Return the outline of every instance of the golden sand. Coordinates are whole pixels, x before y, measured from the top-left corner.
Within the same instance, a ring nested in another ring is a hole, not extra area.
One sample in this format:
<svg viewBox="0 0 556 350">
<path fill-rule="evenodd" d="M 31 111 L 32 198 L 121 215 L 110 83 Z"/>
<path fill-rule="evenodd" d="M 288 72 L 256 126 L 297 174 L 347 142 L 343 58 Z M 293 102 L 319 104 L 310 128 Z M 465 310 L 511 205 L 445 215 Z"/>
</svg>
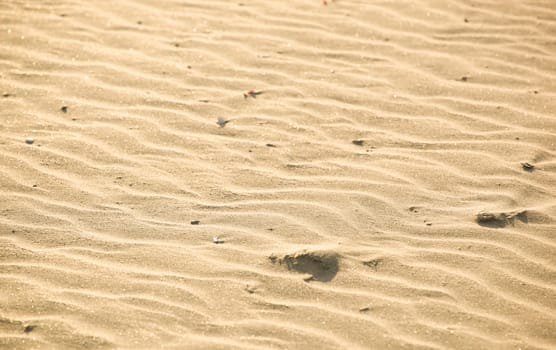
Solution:
<svg viewBox="0 0 556 350">
<path fill-rule="evenodd" d="M 555 349 L 556 345 L 556 9 L 554 1 L 499 1 L 243 0 L 97 1 L 1 1 L 0 7 L 0 349 Z"/>
</svg>

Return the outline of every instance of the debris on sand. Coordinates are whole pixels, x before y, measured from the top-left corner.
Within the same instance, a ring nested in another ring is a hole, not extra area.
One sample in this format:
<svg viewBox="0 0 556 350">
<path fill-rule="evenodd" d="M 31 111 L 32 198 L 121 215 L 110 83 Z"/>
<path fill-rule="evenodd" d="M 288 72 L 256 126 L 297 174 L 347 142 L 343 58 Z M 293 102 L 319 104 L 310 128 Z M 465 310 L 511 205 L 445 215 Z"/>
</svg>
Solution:
<svg viewBox="0 0 556 350">
<path fill-rule="evenodd" d="M 286 265 L 289 270 L 293 270 L 311 275 L 303 280 L 308 281 L 312 281 L 312 280 L 324 282 L 332 280 L 338 272 L 339 264 L 339 257 L 335 252 L 329 251 L 317 251 L 301 250 L 294 253 L 285 255 L 278 259 L 275 255 L 271 255 L 270 259 L 273 264 L 277 262 L 281 265 Z"/>
<path fill-rule="evenodd" d="M 352 140 L 352 144 L 359 146 L 362 146 L 364 144 L 364 140 L 358 139 L 354 140 Z"/>
<path fill-rule="evenodd" d="M 500 228 L 504 227 L 509 224 L 513 225 L 516 218 L 521 221 L 527 223 L 527 211 L 514 211 L 509 213 L 501 212 L 481 212 L 477 215 L 476 220 L 479 225 L 494 228 Z"/>
<path fill-rule="evenodd" d="M 249 97 L 255 98 L 259 95 L 263 93 L 263 91 L 260 91 L 250 90 L 243 93 L 244 99 L 247 99 Z"/>
<path fill-rule="evenodd" d="M 26 333 L 29 333 L 33 331 L 37 326 L 35 325 L 26 325 L 23 330 L 25 334 Z"/>
<path fill-rule="evenodd" d="M 383 264 L 383 260 L 379 258 L 375 259 L 369 260 L 368 261 L 364 261 L 363 264 L 374 269 L 376 271 L 378 271 L 378 267 Z"/>
<path fill-rule="evenodd" d="M 30 145 L 34 143 L 34 139 L 32 137 L 28 137 L 25 139 L 25 143 Z"/>
<path fill-rule="evenodd" d="M 522 164 L 521 162 L 522 169 L 526 171 L 531 172 L 535 169 L 535 166 L 527 162 L 523 162 Z"/>
<path fill-rule="evenodd" d="M 220 116 L 219 116 L 216 123 L 219 127 L 223 128 L 229 121 L 230 123 L 230 120 L 227 120 Z"/>
</svg>

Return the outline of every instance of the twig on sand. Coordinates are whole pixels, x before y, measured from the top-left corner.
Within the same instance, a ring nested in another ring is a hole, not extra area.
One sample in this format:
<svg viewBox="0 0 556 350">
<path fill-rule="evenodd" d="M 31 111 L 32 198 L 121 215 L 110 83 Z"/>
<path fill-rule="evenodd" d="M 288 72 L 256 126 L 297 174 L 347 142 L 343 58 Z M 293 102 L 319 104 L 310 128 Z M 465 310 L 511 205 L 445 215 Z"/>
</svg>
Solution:
<svg viewBox="0 0 556 350">
<path fill-rule="evenodd" d="M 259 95 L 263 93 L 263 91 L 260 91 L 250 90 L 243 93 L 244 99 L 247 99 L 249 97 L 255 98 Z"/>
</svg>

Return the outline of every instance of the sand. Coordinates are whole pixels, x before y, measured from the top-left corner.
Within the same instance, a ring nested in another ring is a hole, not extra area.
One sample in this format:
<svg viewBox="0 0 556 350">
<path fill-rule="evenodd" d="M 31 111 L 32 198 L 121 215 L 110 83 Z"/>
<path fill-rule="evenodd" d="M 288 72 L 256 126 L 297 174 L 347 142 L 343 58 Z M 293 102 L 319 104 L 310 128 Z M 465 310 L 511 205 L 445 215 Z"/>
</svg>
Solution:
<svg viewBox="0 0 556 350">
<path fill-rule="evenodd" d="M 510 1 L 460 1 L 266 0 L 60 1 L 4 1 L 0 3 L 0 349 L 556 349 L 556 8 L 552 0 Z"/>
</svg>

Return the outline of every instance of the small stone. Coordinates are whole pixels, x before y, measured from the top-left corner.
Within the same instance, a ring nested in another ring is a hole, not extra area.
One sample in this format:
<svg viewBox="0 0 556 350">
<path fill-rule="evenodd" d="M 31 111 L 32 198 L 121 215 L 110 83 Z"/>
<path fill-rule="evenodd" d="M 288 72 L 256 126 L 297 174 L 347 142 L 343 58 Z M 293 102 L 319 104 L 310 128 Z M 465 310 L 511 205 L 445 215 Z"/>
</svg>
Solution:
<svg viewBox="0 0 556 350">
<path fill-rule="evenodd" d="M 366 312 L 370 310 L 370 307 L 368 306 L 364 307 L 363 307 L 358 310 L 361 312 Z"/>
<path fill-rule="evenodd" d="M 213 239 L 213 243 L 216 244 L 221 244 L 225 242 L 218 237 L 220 236 L 214 236 Z"/>
<path fill-rule="evenodd" d="M 23 330 L 25 333 L 29 333 L 35 329 L 37 327 L 34 325 L 26 325 Z"/>
<path fill-rule="evenodd" d="M 67 113 L 68 108 L 69 107 L 65 105 L 60 108 L 60 109 L 63 113 Z"/>
<path fill-rule="evenodd" d="M 527 162 L 523 162 L 525 163 L 521 163 L 523 170 L 530 172 L 532 172 L 535 168 L 535 166 Z"/>
<path fill-rule="evenodd" d="M 34 139 L 32 137 L 28 137 L 25 139 L 25 143 L 30 145 L 34 143 Z"/>
<path fill-rule="evenodd" d="M 269 143 L 266 144 L 267 147 L 276 148 L 277 146 L 273 144 Z"/>
<path fill-rule="evenodd" d="M 352 140 L 352 144 L 356 145 L 361 146 L 364 144 L 364 140 L 358 139 L 354 140 Z"/>
<path fill-rule="evenodd" d="M 192 222 L 191 220 L 191 225 L 199 225 L 200 223 L 200 221 L 198 220 L 193 220 Z"/>
</svg>

